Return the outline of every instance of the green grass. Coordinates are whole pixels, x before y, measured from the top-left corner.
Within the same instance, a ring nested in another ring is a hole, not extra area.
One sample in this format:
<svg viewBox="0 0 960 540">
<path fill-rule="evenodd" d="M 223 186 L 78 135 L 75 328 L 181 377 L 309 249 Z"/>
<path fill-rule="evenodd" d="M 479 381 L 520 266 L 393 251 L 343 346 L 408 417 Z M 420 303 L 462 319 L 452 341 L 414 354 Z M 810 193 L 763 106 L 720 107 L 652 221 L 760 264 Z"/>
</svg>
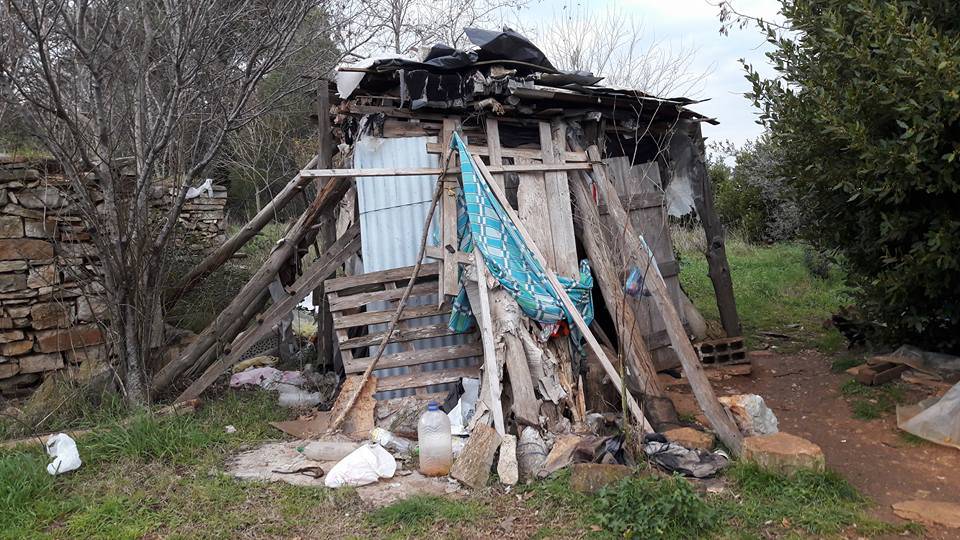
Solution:
<svg viewBox="0 0 960 540">
<path fill-rule="evenodd" d="M 179 538 L 233 538 L 255 530 L 261 535 L 284 536 L 318 514 L 354 504 L 352 492 L 238 481 L 221 473 L 224 458 L 242 447 L 279 435 L 267 422 L 287 418 L 288 412 L 276 406 L 275 395 L 265 392 L 228 394 L 192 415 L 161 418 L 142 412 L 123 422 L 120 417 L 104 420 L 92 433 L 77 440 L 83 464 L 79 470 L 53 478 L 44 470 L 49 460 L 39 445 L 0 451 L 0 538 L 139 538 L 149 534 Z M 223 427 L 229 424 L 238 428 L 235 434 L 227 434 Z"/>
<path fill-rule="evenodd" d="M 835 358 L 831 365 L 831 371 L 834 373 L 842 373 L 849 369 L 863 364 L 866 360 L 862 357 L 850 357 L 843 356 Z"/>
<path fill-rule="evenodd" d="M 459 525 L 468 524 L 488 514 L 486 510 L 474 502 L 458 500 L 435 496 L 417 495 L 367 514 L 366 521 L 380 531 L 396 538 L 410 538 L 423 535 L 428 529 L 442 522 Z"/>
<path fill-rule="evenodd" d="M 771 340 L 770 343 L 784 350 L 815 347 L 824 352 L 836 351 L 844 345 L 844 340 L 837 331 L 823 328 L 823 321 L 849 301 L 842 274 L 838 268 L 832 268 L 827 280 L 812 275 L 804 261 L 804 247 L 798 244 L 752 245 L 733 239 L 727 243 L 727 255 L 731 271 L 739 316 L 749 346 L 756 346 L 758 339 L 757 333 L 763 331 L 780 333 L 792 336 L 790 341 Z M 692 246 L 687 246 L 679 255 L 682 267 L 680 279 L 684 289 L 708 321 L 720 321 L 711 281 L 707 276 L 708 268 L 705 257 Z"/>
<path fill-rule="evenodd" d="M 863 420 L 871 420 L 880 418 L 895 411 L 896 405 L 905 402 L 905 391 L 903 385 L 897 381 L 877 386 L 866 386 L 852 379 L 841 385 L 841 393 L 850 405 L 854 417 Z"/>
<path fill-rule="evenodd" d="M 580 527 L 589 530 L 588 538 L 636 538 L 669 539 L 694 538 L 840 537 L 850 530 L 856 530 L 856 536 L 872 536 L 897 532 L 901 529 L 866 516 L 869 503 L 851 486 L 836 473 L 800 472 L 789 477 L 768 472 L 747 464 L 735 464 L 725 472 L 728 489 L 719 494 L 701 495 L 690 482 L 681 478 L 659 478 L 641 475 L 626 479 L 593 495 L 585 495 L 572 491 L 569 486 L 569 474 L 560 473 L 543 482 L 525 488 L 533 493 L 527 503 L 529 507 L 557 516 L 574 514 Z M 552 531 L 556 537 L 573 535 L 574 531 Z"/>
</svg>

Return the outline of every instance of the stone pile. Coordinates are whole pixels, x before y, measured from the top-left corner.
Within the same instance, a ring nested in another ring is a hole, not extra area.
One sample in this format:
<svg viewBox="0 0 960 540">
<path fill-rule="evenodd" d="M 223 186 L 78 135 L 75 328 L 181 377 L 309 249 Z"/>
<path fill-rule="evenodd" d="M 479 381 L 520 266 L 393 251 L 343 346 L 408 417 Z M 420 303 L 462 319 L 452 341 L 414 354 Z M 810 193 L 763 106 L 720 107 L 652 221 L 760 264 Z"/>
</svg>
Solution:
<svg viewBox="0 0 960 540">
<path fill-rule="evenodd" d="M 20 160 L 0 155 L 0 396 L 13 397 L 27 394 L 41 381 L 44 373 L 79 364 L 87 358 L 105 358 L 106 352 L 102 322 L 107 314 L 106 306 L 98 294 L 98 257 L 87 226 L 69 197 L 67 180 L 54 172 L 59 169 L 55 163 Z M 188 201 L 183 212 L 177 243 L 203 252 L 224 242 L 226 189 L 214 187 L 211 193 L 205 193 Z M 163 207 L 173 200 L 170 188 L 162 186 L 154 191 L 152 206 Z"/>
</svg>

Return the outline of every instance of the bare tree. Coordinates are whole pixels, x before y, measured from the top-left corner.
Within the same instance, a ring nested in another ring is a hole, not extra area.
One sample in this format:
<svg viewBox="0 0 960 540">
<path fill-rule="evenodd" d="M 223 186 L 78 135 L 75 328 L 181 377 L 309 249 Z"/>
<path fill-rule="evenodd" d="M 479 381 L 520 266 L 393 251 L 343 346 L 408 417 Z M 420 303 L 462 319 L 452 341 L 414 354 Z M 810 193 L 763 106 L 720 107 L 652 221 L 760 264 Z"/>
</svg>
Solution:
<svg viewBox="0 0 960 540">
<path fill-rule="evenodd" d="M 390 52 L 415 56 L 422 48 L 441 43 L 456 47 L 465 45 L 464 28 L 476 26 L 499 26 L 512 12 L 527 5 L 530 0 L 353 0 L 346 9 L 352 23 L 342 30 L 339 36 L 341 49 L 360 57 L 378 52 Z"/>
<path fill-rule="evenodd" d="M 195 185 L 220 151 L 228 135 L 253 121 L 299 87 L 283 84 L 254 97 L 259 84 L 311 42 L 329 33 L 322 17 L 310 19 L 314 27 L 300 32 L 305 20 L 326 5 L 319 0 L 7 0 L 0 14 L 5 50 L 0 52 L 0 78 L 11 84 L 11 99 L 25 105 L 44 145 L 63 165 L 73 203 L 84 217 L 99 259 L 98 275 L 108 307 L 111 345 L 128 403 L 139 404 L 149 400 L 145 365 L 160 301 L 160 279 L 189 186 Z M 160 208 L 150 202 L 157 190 L 171 190 L 172 203 Z M 300 79 L 298 85 L 312 84 L 306 79 Z"/>
<path fill-rule="evenodd" d="M 648 34 L 641 19 L 611 5 L 604 10 L 591 10 L 585 7 L 568 6 L 560 12 L 532 29 L 538 45 L 559 69 L 589 71 L 606 77 L 604 84 L 638 90 L 657 96 L 694 96 L 703 91 L 707 72 L 695 69 L 693 64 L 698 52 L 695 46 L 681 43 L 677 45 Z"/>
</svg>

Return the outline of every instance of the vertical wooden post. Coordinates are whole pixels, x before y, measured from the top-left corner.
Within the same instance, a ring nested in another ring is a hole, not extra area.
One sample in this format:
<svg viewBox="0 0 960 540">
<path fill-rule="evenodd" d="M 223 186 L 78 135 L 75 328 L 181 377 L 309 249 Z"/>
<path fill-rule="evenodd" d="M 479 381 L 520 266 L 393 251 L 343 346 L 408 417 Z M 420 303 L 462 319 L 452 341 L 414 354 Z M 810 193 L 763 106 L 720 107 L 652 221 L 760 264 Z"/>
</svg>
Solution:
<svg viewBox="0 0 960 540">
<path fill-rule="evenodd" d="M 322 282 L 312 293 L 312 303 L 317 310 L 315 322 L 317 326 L 316 343 L 317 361 L 318 365 L 333 364 L 333 324 L 327 297 Z M 318 117 L 318 137 L 319 141 L 317 167 L 322 168 L 332 168 L 333 145 L 330 116 L 329 82 L 325 79 L 321 79 L 318 89 L 317 111 Z M 316 241 L 318 255 L 326 252 L 336 240 L 335 206 L 331 206 L 328 210 L 321 214 L 318 220 L 319 229 Z M 319 193 L 327 179 L 316 179 L 316 188 Z"/>
<path fill-rule="evenodd" d="M 675 175 L 684 175 L 689 178 L 693 192 L 695 208 L 701 221 L 706 240 L 706 257 L 708 265 L 708 273 L 714 288 L 716 300 L 723 328 L 728 337 L 735 337 L 743 335 L 737 311 L 731 275 L 725 249 L 724 231 L 715 207 L 714 192 L 704 160 L 699 123 L 690 127 L 690 134 L 678 133 L 671 138 L 670 153 Z"/>
</svg>

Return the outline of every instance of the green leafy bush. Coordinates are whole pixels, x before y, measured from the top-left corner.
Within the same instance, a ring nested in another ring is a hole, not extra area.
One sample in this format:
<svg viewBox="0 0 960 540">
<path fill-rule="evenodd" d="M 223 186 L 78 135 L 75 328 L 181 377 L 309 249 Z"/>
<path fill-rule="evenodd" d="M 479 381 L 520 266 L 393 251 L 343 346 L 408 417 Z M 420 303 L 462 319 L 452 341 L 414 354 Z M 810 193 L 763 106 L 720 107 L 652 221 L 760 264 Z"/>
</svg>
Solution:
<svg viewBox="0 0 960 540">
<path fill-rule="evenodd" d="M 625 479 L 615 485 L 601 490 L 594 501 L 593 516 L 598 525 L 622 538 L 677 539 L 703 537 L 719 524 L 717 512 L 699 496 L 689 482 L 680 477 L 660 479 L 646 476 Z"/>
<path fill-rule="evenodd" d="M 960 160 L 960 3 L 943 0 L 782 0 L 786 28 L 761 23 L 774 49 L 768 54 L 779 76 L 767 80 L 747 65 L 753 98 L 778 148 L 778 169 L 797 189 L 804 218 L 804 235 L 822 249 L 842 255 L 859 304 L 882 342 L 912 344 L 955 352 L 960 351 Z"/>
<path fill-rule="evenodd" d="M 795 239 L 800 225 L 800 213 L 795 200 L 795 195 L 787 180 L 778 169 L 778 153 L 776 147 L 766 136 L 756 141 L 749 141 L 739 148 L 729 144 L 713 147 L 720 155 L 715 155 L 710 165 L 710 175 L 715 187 L 716 206 L 721 219 L 727 227 L 741 231 L 749 241 L 771 243 Z M 735 159 L 735 166 L 730 167 L 721 158 L 725 155 Z"/>
</svg>

